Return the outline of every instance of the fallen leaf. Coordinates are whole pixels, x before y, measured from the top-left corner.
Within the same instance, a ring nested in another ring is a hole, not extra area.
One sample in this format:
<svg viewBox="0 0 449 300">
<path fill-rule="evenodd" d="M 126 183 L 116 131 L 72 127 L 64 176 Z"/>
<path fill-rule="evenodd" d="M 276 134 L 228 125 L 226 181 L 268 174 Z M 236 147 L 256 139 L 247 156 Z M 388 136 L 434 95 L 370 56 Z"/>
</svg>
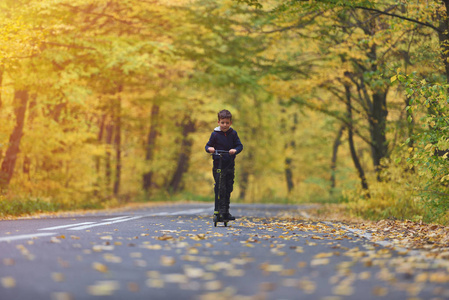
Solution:
<svg viewBox="0 0 449 300">
<path fill-rule="evenodd" d="M 330 260 L 327 258 L 323 258 L 319 259 L 313 259 L 310 263 L 311 266 L 325 265 L 329 264 Z"/>
<path fill-rule="evenodd" d="M 87 291 L 90 295 L 97 296 L 109 296 L 113 295 L 114 291 L 118 290 L 119 289 L 119 285 L 118 281 L 98 281 L 94 284 L 96 285 L 89 286 L 87 287 Z"/>
<path fill-rule="evenodd" d="M 139 291 L 139 285 L 137 283 L 131 282 L 127 284 L 128 288 L 129 291 L 134 293 Z"/>
<path fill-rule="evenodd" d="M 64 274 L 62 273 L 53 272 L 51 275 L 53 280 L 56 282 L 63 282 L 65 279 Z"/>
<path fill-rule="evenodd" d="M 188 281 L 188 279 L 186 275 L 177 273 L 173 273 L 175 274 L 168 274 L 164 275 L 164 281 L 168 283 L 187 283 Z"/>
<path fill-rule="evenodd" d="M 51 299 L 54 300 L 72 300 L 74 299 L 72 295 L 68 293 L 64 292 L 53 292 L 51 295 Z"/>
<path fill-rule="evenodd" d="M 189 237 L 193 240 L 197 240 L 195 241 L 204 240 L 206 239 L 206 235 L 204 234 L 198 234 L 194 236 Z"/>
<path fill-rule="evenodd" d="M 352 286 L 346 285 L 339 285 L 333 288 L 333 292 L 335 295 L 344 296 L 351 296 L 354 292 L 354 290 Z"/>
<path fill-rule="evenodd" d="M 146 281 L 146 283 L 147 287 L 152 288 L 164 288 L 164 281 L 160 279 L 153 279 L 151 278 Z"/>
<path fill-rule="evenodd" d="M 104 254 L 103 258 L 104 258 L 106 262 L 115 263 L 120 263 L 122 262 L 122 258 L 114 255 L 115 254 L 107 253 L 105 254 Z"/>
<path fill-rule="evenodd" d="M 114 250 L 115 247 L 112 245 L 94 245 L 92 248 L 93 251 L 98 252 L 106 251 L 110 251 Z"/>
<path fill-rule="evenodd" d="M 377 286 L 373 288 L 372 293 L 374 295 L 379 297 L 383 297 L 387 295 L 388 293 L 388 289 L 384 287 L 379 287 Z"/>
<path fill-rule="evenodd" d="M 275 290 L 276 288 L 276 284 L 271 282 L 262 282 L 261 284 L 260 282 L 260 286 L 259 284 L 261 290 L 265 292 L 270 292 Z"/>
<path fill-rule="evenodd" d="M 174 265 L 176 261 L 174 257 L 167 256 L 163 255 L 162 257 L 161 255 L 160 261 L 161 265 L 166 266 L 170 266 Z"/>
<path fill-rule="evenodd" d="M 231 277 L 243 277 L 245 274 L 244 270 L 240 269 L 230 269 L 226 271 L 225 275 Z"/>
<path fill-rule="evenodd" d="M 310 294 L 314 293 L 316 289 L 316 283 L 310 280 L 306 279 L 303 279 L 299 281 L 299 289 L 303 290 L 305 293 Z"/>
<path fill-rule="evenodd" d="M 131 254 L 130 252 L 130 257 L 133 258 L 140 258 L 142 257 L 142 253 L 138 252 L 132 252 Z"/>
<path fill-rule="evenodd" d="M 313 257 L 318 259 L 321 258 L 326 258 L 330 257 L 334 255 L 334 253 L 321 253 L 317 254 Z"/>
<path fill-rule="evenodd" d="M 172 240 L 173 238 L 173 237 L 169 235 L 165 235 L 165 234 L 161 236 L 156 238 L 156 239 L 164 241 L 168 240 Z"/>
<path fill-rule="evenodd" d="M 263 264 L 259 267 L 263 270 L 267 272 L 280 272 L 284 269 L 282 265 L 276 264 Z"/>
<path fill-rule="evenodd" d="M 204 289 L 212 291 L 213 290 L 219 290 L 221 289 L 223 285 L 222 285 L 221 281 L 216 280 L 214 281 L 210 281 L 205 283 L 204 285 Z"/>
<path fill-rule="evenodd" d="M 200 278 L 204 276 L 205 271 L 203 269 L 199 268 L 195 268 L 189 267 L 190 268 L 186 268 L 184 271 L 187 277 L 195 279 L 196 278 Z"/>
<path fill-rule="evenodd" d="M 140 267 L 145 267 L 147 266 L 147 262 L 144 260 L 139 259 L 134 261 L 134 265 Z"/>
<path fill-rule="evenodd" d="M 92 262 L 92 268 L 97 271 L 100 272 L 104 273 L 108 272 L 108 268 L 107 266 L 103 264 L 98 262 L 94 262 L 93 264 Z"/>
<path fill-rule="evenodd" d="M 53 243 L 61 243 L 61 240 L 56 237 L 51 237 L 50 242 Z"/>
<path fill-rule="evenodd" d="M 0 280 L 1 283 L 4 288 L 14 288 L 16 286 L 16 282 L 14 278 L 9 276 L 7 277 L 2 277 Z"/>
<path fill-rule="evenodd" d="M 15 263 L 14 259 L 8 258 L 4 258 L 3 260 L 3 264 L 6 266 L 13 266 Z"/>
</svg>

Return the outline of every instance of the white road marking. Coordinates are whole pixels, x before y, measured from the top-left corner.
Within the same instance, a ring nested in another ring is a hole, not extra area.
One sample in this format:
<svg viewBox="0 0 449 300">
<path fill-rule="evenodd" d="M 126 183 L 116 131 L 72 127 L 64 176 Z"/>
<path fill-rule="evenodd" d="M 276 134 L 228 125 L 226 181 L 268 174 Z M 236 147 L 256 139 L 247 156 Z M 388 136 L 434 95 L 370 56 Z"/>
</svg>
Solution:
<svg viewBox="0 0 449 300">
<path fill-rule="evenodd" d="M 204 209 L 193 209 L 181 211 L 169 212 L 165 212 L 155 213 L 133 217 L 129 216 L 124 216 L 111 218 L 107 219 L 103 219 L 104 222 L 97 223 L 95 222 L 87 222 L 64 225 L 50 227 L 38 229 L 48 231 L 53 230 L 64 229 L 77 231 L 99 226 L 103 226 L 123 222 L 139 219 L 147 217 L 163 216 L 186 215 L 201 214 L 212 211 L 212 208 L 206 208 Z M 0 242 L 6 241 L 6 242 L 23 239 L 30 239 L 40 237 L 57 235 L 58 233 L 51 232 L 53 233 L 41 233 L 21 235 L 2 237 L 0 237 Z"/>
<path fill-rule="evenodd" d="M 105 222 L 92 224 L 81 226 L 70 228 L 67 230 L 83 230 L 94 227 L 114 224 L 115 223 L 123 222 L 127 221 L 134 220 L 146 217 L 161 216 L 180 215 L 184 215 L 199 214 L 207 211 L 211 211 L 211 209 L 189 209 L 191 210 L 171 212 L 163 212 L 150 214 L 146 215 L 131 217 L 127 217 L 113 218 L 117 220 Z"/>
<path fill-rule="evenodd" d="M 138 216 L 134 217 L 128 217 L 127 219 L 123 219 L 112 221 L 105 222 L 101 223 L 96 223 L 88 225 L 80 226 L 72 228 L 67 229 L 70 230 L 82 230 L 90 228 L 99 226 L 110 225 L 116 223 L 128 221 L 138 219 L 143 218 L 143 216 Z"/>
<path fill-rule="evenodd" d="M 30 239 L 47 236 L 53 236 L 58 234 L 56 233 L 35 233 L 37 234 L 32 234 L 20 235 L 4 237 L 0 237 L 0 242 L 7 242 L 24 239 Z"/>
<path fill-rule="evenodd" d="M 103 219 L 103 221 L 112 221 L 122 219 L 129 218 L 129 216 L 121 216 L 119 217 L 111 218 L 107 219 Z"/>
<path fill-rule="evenodd" d="M 51 227 L 43 228 L 37 230 L 52 230 L 63 229 L 65 228 L 77 226 L 91 224 L 96 223 L 94 222 L 82 222 L 84 223 L 71 224 L 67 225 L 63 225 Z"/>
<path fill-rule="evenodd" d="M 213 210 L 209 208 L 207 209 L 192 209 L 184 211 L 179 211 L 170 213 L 168 212 L 155 213 L 153 214 L 145 215 L 145 217 L 158 216 L 178 215 L 187 215 L 196 214 L 200 214 L 207 211 L 213 211 Z"/>
</svg>

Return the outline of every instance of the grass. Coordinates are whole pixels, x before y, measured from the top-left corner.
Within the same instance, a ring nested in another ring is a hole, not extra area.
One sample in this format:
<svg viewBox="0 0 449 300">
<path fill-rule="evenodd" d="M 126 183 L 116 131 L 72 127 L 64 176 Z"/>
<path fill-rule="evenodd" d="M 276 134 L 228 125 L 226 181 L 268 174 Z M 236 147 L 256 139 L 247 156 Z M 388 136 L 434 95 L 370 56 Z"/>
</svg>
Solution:
<svg viewBox="0 0 449 300">
<path fill-rule="evenodd" d="M 20 199 L 16 199 L 8 200 L 0 198 L 0 217 L 16 216 L 27 215 L 44 212 L 55 212 L 61 209 L 60 205 L 38 198 Z"/>
</svg>

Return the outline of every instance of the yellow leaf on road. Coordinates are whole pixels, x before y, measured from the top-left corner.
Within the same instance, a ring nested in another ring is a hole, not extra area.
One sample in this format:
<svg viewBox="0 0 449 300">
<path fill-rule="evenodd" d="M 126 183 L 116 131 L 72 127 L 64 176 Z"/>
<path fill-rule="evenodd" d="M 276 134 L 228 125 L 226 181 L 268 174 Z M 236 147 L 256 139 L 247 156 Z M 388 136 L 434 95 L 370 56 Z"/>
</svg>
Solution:
<svg viewBox="0 0 449 300">
<path fill-rule="evenodd" d="M 203 276 L 205 272 L 203 269 L 199 268 L 188 267 L 190 268 L 186 268 L 184 272 L 185 272 L 186 276 L 190 278 L 199 278 L 203 277 Z"/>
<path fill-rule="evenodd" d="M 103 264 L 98 262 L 94 262 L 92 265 L 92 268 L 97 271 L 104 273 L 108 272 L 108 268 L 107 266 Z"/>
<path fill-rule="evenodd" d="M 352 286 L 344 285 L 340 285 L 335 287 L 334 286 L 333 292 L 334 294 L 342 296 L 349 296 L 353 294 L 354 292 L 354 290 Z"/>
<path fill-rule="evenodd" d="M 204 288 L 207 290 L 217 290 L 221 289 L 223 285 L 222 285 L 221 281 L 215 280 L 216 281 L 211 281 L 207 282 L 204 284 Z"/>
<path fill-rule="evenodd" d="M 74 299 L 72 295 L 68 293 L 62 292 L 53 292 L 51 296 L 51 299 L 54 300 L 72 300 Z"/>
<path fill-rule="evenodd" d="M 316 255 L 313 257 L 318 259 L 322 258 L 326 258 L 330 257 L 334 255 L 334 253 L 320 253 Z"/>
<path fill-rule="evenodd" d="M 327 258 L 322 258 L 318 259 L 313 259 L 310 263 L 311 266 L 325 265 L 329 264 L 330 260 Z"/>
<path fill-rule="evenodd" d="M 166 266 L 170 266 L 174 265 L 176 261 L 174 257 L 166 256 L 162 255 L 164 256 L 161 256 L 160 261 L 161 265 Z"/>
<path fill-rule="evenodd" d="M 164 241 L 168 240 L 172 240 L 173 238 L 173 237 L 169 235 L 165 235 L 165 234 L 161 236 L 156 238 L 156 239 Z"/>
<path fill-rule="evenodd" d="M 118 290 L 119 289 L 119 285 L 118 281 L 97 281 L 95 285 L 89 286 L 87 287 L 87 291 L 90 295 L 97 296 L 109 296 L 113 295 L 114 291 Z"/>
<path fill-rule="evenodd" d="M 153 279 L 151 278 L 146 281 L 146 285 L 150 288 L 164 288 L 164 281 L 160 279 Z"/>
<path fill-rule="evenodd" d="M 308 280 L 300 280 L 299 283 L 299 288 L 305 292 L 305 293 L 310 294 L 314 293 L 316 289 L 316 283 L 312 281 Z"/>
<path fill-rule="evenodd" d="M 64 274 L 55 272 L 54 272 L 50 275 L 52 275 L 52 279 L 56 282 L 63 282 L 65 279 Z"/>
<path fill-rule="evenodd" d="M 2 277 L 1 279 L 1 283 L 4 288 L 12 288 L 16 286 L 16 282 L 14 278 L 9 276 L 7 277 Z"/>
</svg>

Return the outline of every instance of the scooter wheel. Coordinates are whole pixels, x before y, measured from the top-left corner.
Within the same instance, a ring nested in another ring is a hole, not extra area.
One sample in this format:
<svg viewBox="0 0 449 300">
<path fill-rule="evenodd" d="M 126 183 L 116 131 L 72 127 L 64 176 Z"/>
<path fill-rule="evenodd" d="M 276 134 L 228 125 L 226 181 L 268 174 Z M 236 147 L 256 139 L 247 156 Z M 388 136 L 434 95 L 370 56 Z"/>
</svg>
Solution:
<svg viewBox="0 0 449 300">
<path fill-rule="evenodd" d="M 228 223 L 226 221 L 225 223 L 224 221 L 224 225 L 226 228 Z"/>
<path fill-rule="evenodd" d="M 217 227 L 217 222 L 214 222 L 214 227 Z"/>
</svg>

